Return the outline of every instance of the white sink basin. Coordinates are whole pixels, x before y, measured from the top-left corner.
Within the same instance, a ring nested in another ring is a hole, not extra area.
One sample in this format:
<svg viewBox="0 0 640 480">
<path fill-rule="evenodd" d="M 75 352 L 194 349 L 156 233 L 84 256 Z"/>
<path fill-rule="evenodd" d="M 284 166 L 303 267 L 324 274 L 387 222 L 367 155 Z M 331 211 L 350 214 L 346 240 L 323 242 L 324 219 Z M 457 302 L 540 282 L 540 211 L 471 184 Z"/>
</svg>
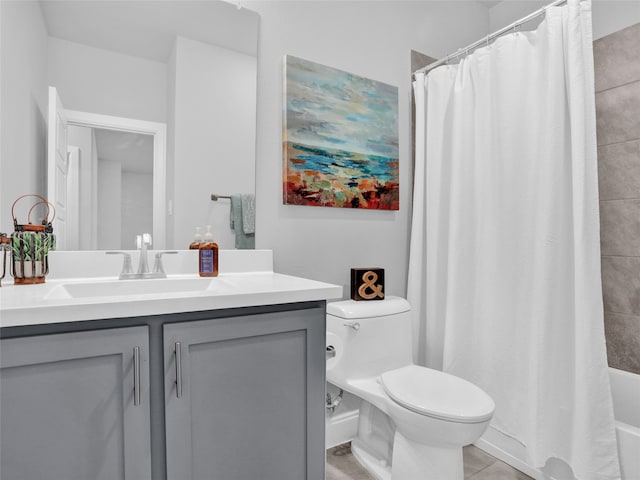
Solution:
<svg viewBox="0 0 640 480">
<path fill-rule="evenodd" d="M 62 298 L 121 297 L 145 295 L 163 295 L 179 293 L 196 293 L 205 291 L 212 285 L 212 278 L 166 278 L 164 279 L 111 280 L 98 282 L 76 283 L 68 283 L 60 285 L 53 289 L 47 297 L 51 299 Z"/>
</svg>

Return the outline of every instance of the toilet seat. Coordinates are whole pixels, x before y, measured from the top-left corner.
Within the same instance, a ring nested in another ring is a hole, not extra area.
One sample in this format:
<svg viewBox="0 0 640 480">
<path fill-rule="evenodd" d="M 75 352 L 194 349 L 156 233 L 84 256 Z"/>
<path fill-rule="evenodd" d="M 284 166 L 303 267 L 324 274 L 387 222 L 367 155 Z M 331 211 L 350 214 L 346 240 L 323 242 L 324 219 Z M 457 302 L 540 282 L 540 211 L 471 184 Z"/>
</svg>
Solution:
<svg viewBox="0 0 640 480">
<path fill-rule="evenodd" d="M 382 386 L 387 394 L 392 400 L 406 408 L 420 414 L 444 420 L 465 423 L 478 423 L 486 421 L 492 417 L 495 407 L 494 403 L 490 396 L 477 386 L 461 378 L 439 371 L 416 365 L 410 365 L 383 373 L 380 377 Z"/>
</svg>

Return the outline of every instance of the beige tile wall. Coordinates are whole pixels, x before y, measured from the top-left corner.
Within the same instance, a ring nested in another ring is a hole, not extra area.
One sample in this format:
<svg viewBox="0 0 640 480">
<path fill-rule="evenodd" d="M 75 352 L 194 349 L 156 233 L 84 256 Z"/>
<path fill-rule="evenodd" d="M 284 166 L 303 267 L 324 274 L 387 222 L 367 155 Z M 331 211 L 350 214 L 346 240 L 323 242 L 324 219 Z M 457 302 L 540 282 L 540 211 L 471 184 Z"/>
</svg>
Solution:
<svg viewBox="0 0 640 480">
<path fill-rule="evenodd" d="M 640 46 L 640 23 L 594 41 L 594 50 L 600 201 L 603 291 L 605 314 L 605 326 L 609 366 L 640 374 Z"/>
</svg>

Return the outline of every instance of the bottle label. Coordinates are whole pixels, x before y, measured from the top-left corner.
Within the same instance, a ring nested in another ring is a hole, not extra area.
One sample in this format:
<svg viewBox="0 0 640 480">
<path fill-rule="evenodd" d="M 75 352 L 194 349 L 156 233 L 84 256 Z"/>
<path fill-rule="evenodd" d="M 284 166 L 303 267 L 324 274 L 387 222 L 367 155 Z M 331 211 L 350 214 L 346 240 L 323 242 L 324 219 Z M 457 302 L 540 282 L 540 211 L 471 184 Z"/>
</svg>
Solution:
<svg viewBox="0 0 640 480">
<path fill-rule="evenodd" d="M 212 274 L 214 271 L 214 250 L 200 250 L 200 272 L 206 274 Z"/>
</svg>

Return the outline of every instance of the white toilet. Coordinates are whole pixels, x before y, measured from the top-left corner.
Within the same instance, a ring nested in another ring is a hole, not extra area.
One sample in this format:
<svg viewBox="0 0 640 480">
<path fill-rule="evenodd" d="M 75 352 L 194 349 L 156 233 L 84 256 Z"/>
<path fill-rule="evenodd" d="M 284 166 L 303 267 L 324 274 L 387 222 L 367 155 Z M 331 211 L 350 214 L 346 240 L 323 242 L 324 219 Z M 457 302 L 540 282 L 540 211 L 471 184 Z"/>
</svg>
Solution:
<svg viewBox="0 0 640 480">
<path fill-rule="evenodd" d="M 494 412 L 495 405 L 491 397 L 474 384 L 455 376 L 413 364 L 412 355 L 412 329 L 409 303 L 400 297 L 388 297 L 381 301 L 343 301 L 327 304 L 327 346 L 333 357 L 327 359 L 327 381 L 362 399 L 359 415 L 357 436 L 352 442 L 352 450 L 357 459 L 379 480 L 463 480 L 462 447 L 476 441 L 486 429 Z"/>
</svg>

